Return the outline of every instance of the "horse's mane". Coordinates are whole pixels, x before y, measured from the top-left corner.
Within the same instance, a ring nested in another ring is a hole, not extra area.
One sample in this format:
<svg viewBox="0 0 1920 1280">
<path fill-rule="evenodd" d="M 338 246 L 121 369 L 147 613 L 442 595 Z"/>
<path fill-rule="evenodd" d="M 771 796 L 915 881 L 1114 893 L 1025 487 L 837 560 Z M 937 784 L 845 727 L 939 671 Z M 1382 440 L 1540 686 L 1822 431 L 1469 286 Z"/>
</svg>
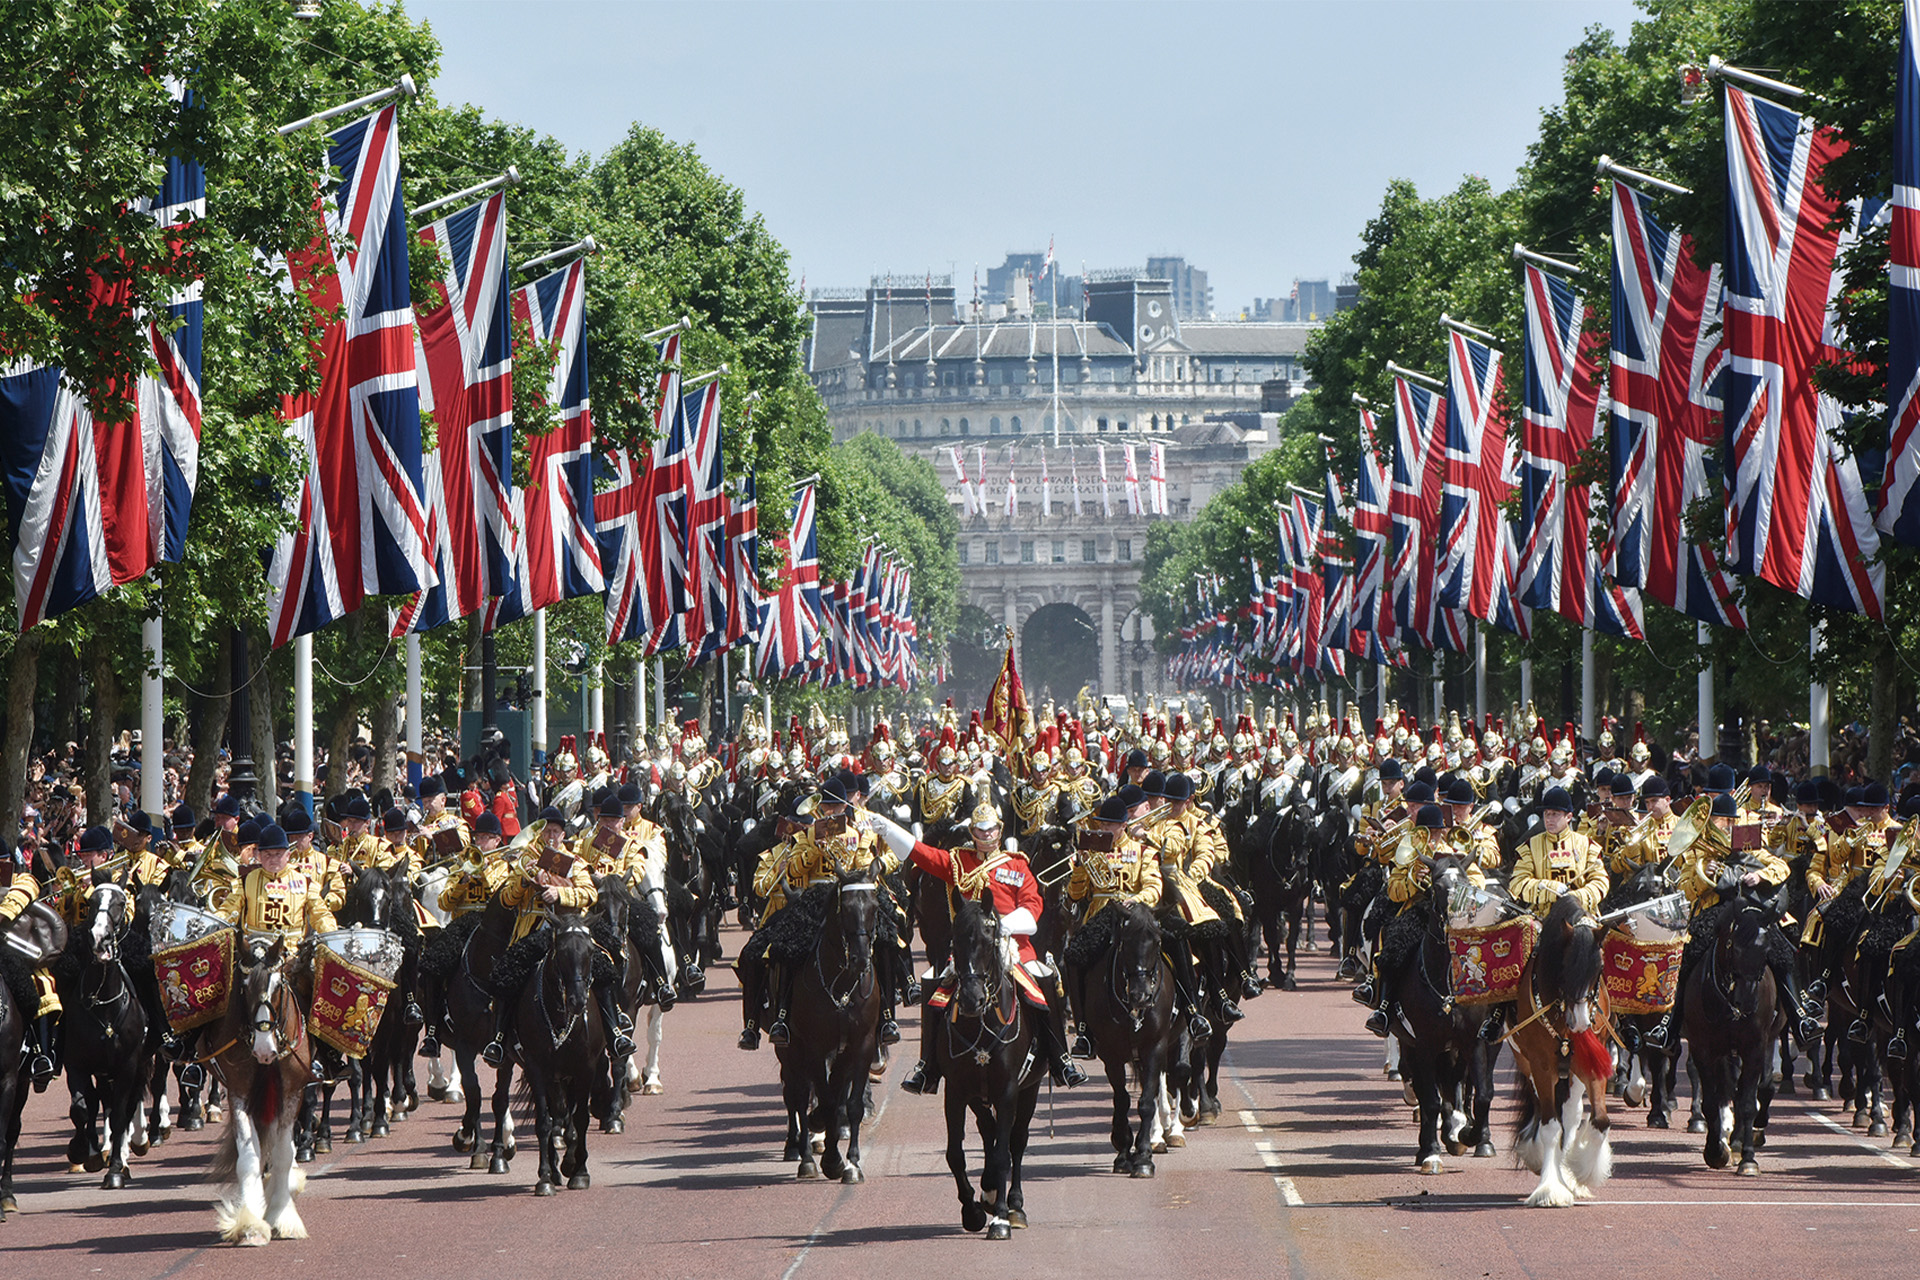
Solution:
<svg viewBox="0 0 1920 1280">
<path fill-rule="evenodd" d="M 1577 898 L 1567 893 L 1554 903 L 1546 919 L 1537 952 L 1541 991 L 1550 997 L 1584 996 L 1599 979 L 1602 964 L 1599 932 Z"/>
</svg>

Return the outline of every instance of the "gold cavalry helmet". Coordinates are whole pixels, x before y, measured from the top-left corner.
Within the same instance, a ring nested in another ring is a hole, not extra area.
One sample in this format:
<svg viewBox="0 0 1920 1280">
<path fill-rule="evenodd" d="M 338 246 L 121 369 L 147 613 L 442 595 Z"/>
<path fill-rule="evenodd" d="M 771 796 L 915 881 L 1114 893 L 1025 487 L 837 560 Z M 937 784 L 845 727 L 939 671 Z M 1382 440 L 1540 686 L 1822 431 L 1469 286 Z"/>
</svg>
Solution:
<svg viewBox="0 0 1920 1280">
<path fill-rule="evenodd" d="M 983 800 L 974 809 L 970 818 L 970 825 L 973 830 L 985 831 L 999 828 L 1003 824 L 999 810 L 989 801 Z"/>
</svg>

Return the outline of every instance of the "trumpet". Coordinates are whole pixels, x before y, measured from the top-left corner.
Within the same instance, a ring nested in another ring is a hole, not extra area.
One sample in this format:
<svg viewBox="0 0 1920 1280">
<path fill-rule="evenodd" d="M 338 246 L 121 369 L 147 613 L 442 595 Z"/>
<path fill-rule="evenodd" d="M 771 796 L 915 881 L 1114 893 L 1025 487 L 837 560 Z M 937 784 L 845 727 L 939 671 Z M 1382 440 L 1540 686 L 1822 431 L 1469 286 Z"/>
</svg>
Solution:
<svg viewBox="0 0 1920 1280">
<path fill-rule="evenodd" d="M 41 894 L 38 901 L 45 901 L 64 896 L 71 891 L 84 885 L 90 885 L 95 874 L 105 872 L 110 876 L 116 876 L 131 862 L 131 855 L 123 852 L 98 864 L 91 869 L 72 866 L 62 866 L 57 870 L 53 886 Z"/>
</svg>

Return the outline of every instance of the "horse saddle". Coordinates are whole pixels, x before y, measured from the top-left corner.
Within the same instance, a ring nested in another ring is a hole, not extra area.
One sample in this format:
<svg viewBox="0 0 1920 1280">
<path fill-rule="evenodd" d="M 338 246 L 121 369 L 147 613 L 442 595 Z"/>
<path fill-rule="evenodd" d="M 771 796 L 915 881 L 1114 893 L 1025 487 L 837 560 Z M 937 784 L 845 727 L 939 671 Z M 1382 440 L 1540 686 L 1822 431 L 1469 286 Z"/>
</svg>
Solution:
<svg viewBox="0 0 1920 1280">
<path fill-rule="evenodd" d="M 12 924 L 4 936 L 4 944 L 9 952 L 29 967 L 41 967 L 51 963 L 65 950 L 68 939 L 68 926 L 50 903 L 37 901 L 30 904 Z"/>
</svg>

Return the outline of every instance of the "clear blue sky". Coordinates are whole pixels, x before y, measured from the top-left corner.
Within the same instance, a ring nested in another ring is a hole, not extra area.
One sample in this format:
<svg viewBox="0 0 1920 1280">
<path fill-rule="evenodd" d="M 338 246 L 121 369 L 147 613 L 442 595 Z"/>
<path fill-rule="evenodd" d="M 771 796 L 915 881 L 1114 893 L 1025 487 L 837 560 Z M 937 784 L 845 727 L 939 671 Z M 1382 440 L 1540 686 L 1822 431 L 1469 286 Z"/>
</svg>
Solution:
<svg viewBox="0 0 1920 1280">
<path fill-rule="evenodd" d="M 1451 0 L 1306 3 L 1043 3 L 571 3 L 564 0 L 408 0 L 408 13 L 428 19 L 445 48 L 437 93 L 599 154 L 638 120 L 696 145 L 707 164 L 743 189 L 810 286 L 863 284 L 872 272 L 954 272 L 964 297 L 973 268 L 998 264 L 1007 250 L 1043 249 L 1051 234 L 1066 268 L 1138 265 L 1151 253 L 1179 253 L 1210 273 L 1219 312 L 1231 316 L 1257 296 L 1286 295 L 1293 279 L 1340 275 L 1389 179 L 1405 176 L 1435 194 L 1472 172 L 1510 183 L 1546 105 L 1558 100 L 1564 55 L 1594 23 L 1623 35 L 1637 13 L 1625 0 Z"/>
</svg>

